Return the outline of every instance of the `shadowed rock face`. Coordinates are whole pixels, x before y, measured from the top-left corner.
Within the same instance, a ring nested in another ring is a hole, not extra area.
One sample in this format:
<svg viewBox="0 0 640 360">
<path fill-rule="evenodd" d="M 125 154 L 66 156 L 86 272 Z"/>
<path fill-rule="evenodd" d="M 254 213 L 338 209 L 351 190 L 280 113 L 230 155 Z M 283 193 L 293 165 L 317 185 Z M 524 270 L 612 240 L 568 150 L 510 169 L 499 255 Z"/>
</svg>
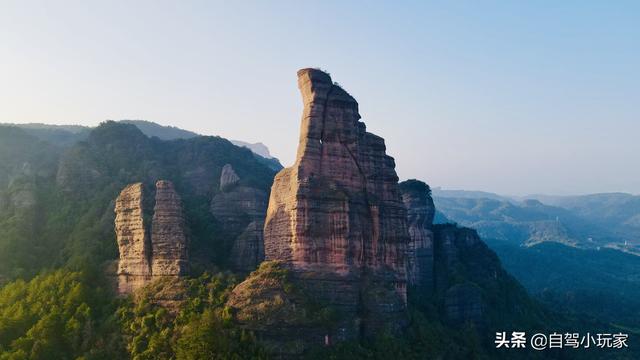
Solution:
<svg viewBox="0 0 640 360">
<path fill-rule="evenodd" d="M 483 312 L 484 305 L 482 300 L 480 288 L 474 284 L 468 283 L 451 286 L 445 293 L 445 314 L 448 321 L 455 324 L 463 324 L 470 322 L 478 326 L 484 325 Z"/>
<path fill-rule="evenodd" d="M 399 328 L 406 301 L 406 262 L 405 255 L 408 238 L 405 209 L 398 190 L 394 159 L 385 154 L 386 147 L 383 139 L 367 132 L 364 123 L 359 121 L 358 105 L 354 98 L 333 82 L 328 74 L 316 69 L 303 69 L 298 72 L 298 85 L 302 95 L 304 107 L 299 145 L 295 164 L 277 174 L 271 192 L 264 231 L 265 259 L 282 261 L 288 265 L 307 288 L 319 298 L 337 306 L 346 316 L 340 336 L 347 338 L 375 333 L 381 325 Z"/>
<path fill-rule="evenodd" d="M 431 196 L 429 187 L 423 182 L 416 180 L 410 180 L 400 183 L 400 187 L 403 201 L 407 210 L 408 230 L 410 238 L 407 248 L 407 275 L 409 285 L 417 287 L 419 292 L 429 292 L 433 289 L 434 273 L 434 235 L 432 229 L 433 221 L 435 213 L 435 208 L 433 200 Z"/>
<path fill-rule="evenodd" d="M 268 194 L 264 191 L 251 187 L 239 185 L 240 179 L 231 165 L 227 164 L 223 168 L 220 179 L 220 187 L 221 191 L 212 198 L 210 210 L 213 216 L 217 219 L 232 243 L 230 246 L 231 250 L 229 266 L 234 270 L 248 272 L 256 269 L 259 264 L 264 260 L 263 234 L 264 220 L 267 207 Z"/>
<path fill-rule="evenodd" d="M 483 326 L 485 321 L 483 317 L 485 305 L 478 284 L 496 283 L 498 278 L 503 276 L 504 272 L 496 256 L 480 238 L 475 230 L 447 224 L 434 227 L 434 252 L 435 256 L 434 291 L 444 295 L 445 316 L 448 321 L 457 324 L 471 322 L 478 326 Z M 465 278 L 464 282 L 451 282 L 456 278 Z"/>
<path fill-rule="evenodd" d="M 479 326 L 484 324 L 483 318 L 485 305 L 481 295 L 480 287 L 475 283 L 493 283 L 498 273 L 503 273 L 495 257 L 482 241 L 474 230 L 467 228 L 460 228 L 454 225 L 433 225 L 435 208 L 428 185 L 419 180 L 408 180 L 400 183 L 402 198 L 407 210 L 410 239 L 407 250 L 407 267 L 410 289 L 417 299 L 424 299 L 438 294 L 444 301 L 441 305 L 444 310 L 444 318 L 451 323 L 460 324 L 471 322 Z M 451 282 L 451 278 L 464 279 L 464 281 Z"/>
<path fill-rule="evenodd" d="M 138 183 L 129 185 L 123 189 L 116 201 L 115 210 L 115 231 L 119 249 L 118 276 L 118 293 L 123 294 L 128 294 L 144 286 L 157 277 L 187 275 L 189 266 L 188 255 L 188 243 L 185 228 L 180 197 L 176 192 L 171 182 L 162 180 L 156 182 L 156 191 L 154 212 L 150 234 L 145 220 L 145 193 L 143 183 Z"/>
</svg>

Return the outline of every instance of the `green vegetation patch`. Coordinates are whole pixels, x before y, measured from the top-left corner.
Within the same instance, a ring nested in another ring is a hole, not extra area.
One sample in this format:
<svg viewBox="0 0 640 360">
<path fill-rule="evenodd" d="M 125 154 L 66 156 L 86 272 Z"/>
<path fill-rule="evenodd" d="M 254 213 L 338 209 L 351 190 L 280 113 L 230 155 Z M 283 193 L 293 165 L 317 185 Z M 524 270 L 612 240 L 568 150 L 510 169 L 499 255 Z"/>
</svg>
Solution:
<svg viewBox="0 0 640 360">
<path fill-rule="evenodd" d="M 291 273 L 280 261 L 266 261 L 242 283 L 235 288 L 228 303 L 235 311 L 235 317 L 241 323 L 246 324 L 255 329 L 265 329 L 275 325 L 282 326 L 319 326 L 330 327 L 335 321 L 337 316 L 334 310 L 309 297 L 292 278 Z"/>
</svg>

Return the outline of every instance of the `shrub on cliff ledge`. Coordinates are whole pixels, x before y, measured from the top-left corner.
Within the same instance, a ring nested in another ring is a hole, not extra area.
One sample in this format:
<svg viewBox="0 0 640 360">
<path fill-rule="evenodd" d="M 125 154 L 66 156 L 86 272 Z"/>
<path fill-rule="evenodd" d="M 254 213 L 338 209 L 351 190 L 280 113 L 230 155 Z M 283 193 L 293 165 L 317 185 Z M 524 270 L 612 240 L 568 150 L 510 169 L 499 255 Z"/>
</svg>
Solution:
<svg viewBox="0 0 640 360">
<path fill-rule="evenodd" d="M 426 193 L 428 197 L 432 195 L 430 186 L 422 181 L 414 179 L 409 179 L 398 184 L 399 188 L 401 192 L 411 192 Z"/>
</svg>

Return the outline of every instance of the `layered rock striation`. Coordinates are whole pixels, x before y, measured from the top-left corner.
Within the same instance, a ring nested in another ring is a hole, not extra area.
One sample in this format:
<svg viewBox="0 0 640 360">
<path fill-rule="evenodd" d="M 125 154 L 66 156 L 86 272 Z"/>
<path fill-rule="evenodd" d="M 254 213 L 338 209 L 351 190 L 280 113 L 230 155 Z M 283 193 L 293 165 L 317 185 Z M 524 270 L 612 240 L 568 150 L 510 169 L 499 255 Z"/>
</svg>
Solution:
<svg viewBox="0 0 640 360">
<path fill-rule="evenodd" d="M 188 251 L 188 243 L 185 228 L 185 221 L 182 209 L 181 199 L 175 190 L 172 182 L 161 180 L 156 183 L 156 200 L 151 228 L 152 262 L 152 276 L 183 275 L 187 273 L 189 268 Z"/>
<path fill-rule="evenodd" d="M 182 209 L 181 200 L 170 181 L 161 180 L 156 183 L 154 214 L 151 221 L 148 221 L 147 201 L 145 189 L 143 183 L 137 183 L 129 185 L 122 190 L 116 201 L 115 210 L 115 229 L 119 252 L 119 258 L 117 271 L 118 283 L 118 293 L 123 294 L 128 294 L 146 285 L 155 278 L 168 276 L 175 277 L 186 275 L 189 271 L 188 242 Z"/>
<path fill-rule="evenodd" d="M 406 305 L 406 246 L 409 239 L 406 222 L 406 210 L 400 197 L 394 159 L 386 154 L 386 147 L 382 138 L 367 132 L 364 123 L 359 121 L 358 104 L 354 98 L 333 82 L 327 73 L 314 69 L 303 69 L 298 72 L 298 83 L 304 106 L 300 138 L 295 164 L 277 173 L 271 192 L 264 230 L 265 259 L 280 262 L 290 270 L 295 283 L 302 287 L 314 298 L 337 309 L 341 315 L 337 328 L 333 334 L 326 334 L 329 341 L 373 335 L 385 329 L 397 331 L 402 327 Z"/>
<path fill-rule="evenodd" d="M 115 230 L 119 253 L 119 259 L 117 272 L 118 280 L 118 292 L 122 294 L 130 293 L 148 283 L 151 278 L 151 246 L 147 229 L 145 225 L 143 209 L 144 188 L 142 183 L 130 184 L 122 190 L 116 201 L 115 208 Z"/>
</svg>

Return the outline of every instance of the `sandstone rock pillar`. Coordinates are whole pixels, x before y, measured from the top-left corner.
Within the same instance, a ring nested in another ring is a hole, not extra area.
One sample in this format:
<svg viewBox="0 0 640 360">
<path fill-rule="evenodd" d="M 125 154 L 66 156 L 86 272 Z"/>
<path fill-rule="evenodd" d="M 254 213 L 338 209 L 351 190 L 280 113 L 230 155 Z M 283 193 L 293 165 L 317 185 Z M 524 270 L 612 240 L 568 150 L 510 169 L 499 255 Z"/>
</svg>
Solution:
<svg viewBox="0 0 640 360">
<path fill-rule="evenodd" d="M 297 157 L 294 165 L 277 174 L 272 187 L 264 230 L 266 260 L 284 261 L 318 298 L 340 307 L 342 312 L 354 317 L 351 325 L 345 323 L 343 331 L 347 338 L 359 332 L 375 333 L 380 325 L 398 326 L 406 304 L 406 246 L 409 240 L 406 222 L 406 210 L 400 197 L 394 159 L 387 155 L 383 139 L 366 131 L 365 125 L 360 120 L 357 101 L 333 81 L 327 73 L 316 69 L 303 69 L 298 72 L 298 83 L 304 106 Z"/>
<path fill-rule="evenodd" d="M 172 183 L 164 180 L 160 180 L 156 182 L 156 201 L 151 229 L 152 249 L 152 272 L 153 276 L 176 276 L 185 275 L 188 271 L 188 246 L 187 237 L 185 233 L 185 222 L 182 210 L 181 199 L 176 192 Z"/>
<path fill-rule="evenodd" d="M 143 286 L 151 279 L 151 251 L 149 235 L 145 227 L 143 209 L 144 192 L 142 183 L 136 183 L 127 186 L 122 191 L 116 201 L 115 210 L 116 215 L 115 222 L 115 229 L 120 257 L 117 273 L 118 277 L 118 293 L 129 293 Z"/>
<path fill-rule="evenodd" d="M 119 253 L 119 257 L 117 273 L 118 281 L 118 294 L 129 294 L 151 282 L 154 277 L 167 276 L 182 276 L 187 274 L 189 269 L 188 250 L 188 239 L 186 233 L 181 201 L 171 182 L 162 180 L 156 182 L 156 190 L 154 214 L 151 223 L 147 224 L 145 219 L 150 212 L 145 207 L 145 190 L 142 182 L 129 185 L 122 190 L 116 201 L 115 210 L 115 230 Z"/>
</svg>

